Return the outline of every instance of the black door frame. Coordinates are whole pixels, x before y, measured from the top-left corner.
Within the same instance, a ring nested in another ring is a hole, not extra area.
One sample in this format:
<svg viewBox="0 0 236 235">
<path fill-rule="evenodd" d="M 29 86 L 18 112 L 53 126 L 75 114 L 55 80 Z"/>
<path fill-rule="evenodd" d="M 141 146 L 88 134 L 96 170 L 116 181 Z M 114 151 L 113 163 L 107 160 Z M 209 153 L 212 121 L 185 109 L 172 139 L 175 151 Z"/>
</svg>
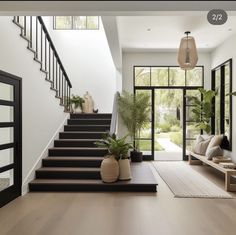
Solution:
<svg viewBox="0 0 236 235">
<path fill-rule="evenodd" d="M 138 67 L 151 67 L 149 68 L 155 67 L 159 67 L 163 68 L 164 67 L 168 67 L 168 72 L 170 67 L 171 68 L 175 68 L 180 66 L 150 66 L 144 65 L 146 66 L 140 65 L 136 65 L 134 66 L 133 67 L 133 90 L 134 94 L 135 94 L 137 90 L 151 90 L 151 95 L 152 111 L 151 109 L 152 114 L 151 127 L 152 128 L 151 133 L 151 142 L 152 140 L 151 149 L 151 155 L 144 155 L 143 158 L 145 160 L 154 160 L 154 155 L 155 149 L 154 151 L 155 143 L 155 114 L 155 90 L 160 89 L 169 89 L 173 90 L 174 89 L 178 90 L 178 89 L 183 91 L 183 152 L 182 150 L 183 156 L 183 160 L 186 161 L 188 160 L 188 156 L 186 154 L 186 122 L 187 124 L 186 115 L 186 91 L 189 90 L 196 90 L 204 87 L 204 66 L 201 65 L 196 67 L 201 67 L 202 69 L 202 86 L 169 86 L 171 85 L 165 86 L 135 86 L 135 68 Z M 185 72 L 185 80 L 186 78 L 186 70 Z M 150 75 L 150 79 L 151 81 L 151 77 Z"/>
<path fill-rule="evenodd" d="M 15 86 L 14 87 L 14 100 L 10 101 L 0 100 L 0 105 L 13 106 L 14 108 L 14 118 L 13 122 L 4 122 L 0 123 L 0 128 L 7 127 L 14 127 L 14 143 L 4 144 L 5 145 L 0 145 L 0 149 L 14 148 L 14 159 L 12 164 L 7 165 L 0 168 L 0 173 L 14 168 L 14 181 L 13 185 L 7 188 L 0 192 L 0 208 L 17 197 L 21 195 L 22 177 L 22 79 L 14 75 L 5 72 L 0 70 L 0 82 Z"/>
</svg>

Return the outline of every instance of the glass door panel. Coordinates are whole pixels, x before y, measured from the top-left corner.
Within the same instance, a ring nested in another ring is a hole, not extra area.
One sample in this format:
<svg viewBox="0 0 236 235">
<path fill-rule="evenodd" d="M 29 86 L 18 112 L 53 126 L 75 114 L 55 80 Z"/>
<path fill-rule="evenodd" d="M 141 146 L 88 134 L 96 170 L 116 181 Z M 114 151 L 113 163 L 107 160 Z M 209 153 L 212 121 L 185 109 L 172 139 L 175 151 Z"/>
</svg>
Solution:
<svg viewBox="0 0 236 235">
<path fill-rule="evenodd" d="M 155 155 L 155 160 L 182 160 L 183 156 L 183 89 L 155 89 L 155 131 L 154 136 L 155 146 L 154 148 L 155 152 L 154 157 Z"/>
<path fill-rule="evenodd" d="M 201 99 L 201 94 L 198 90 L 194 89 L 190 89 L 192 90 L 186 90 L 185 93 L 185 137 L 185 143 L 186 147 L 184 151 L 185 151 L 184 155 L 186 159 L 187 158 L 186 155 L 188 155 L 189 151 L 192 151 L 195 144 L 196 137 L 201 134 L 201 130 L 198 130 L 200 129 L 196 127 L 197 121 L 192 110 L 193 110 L 195 106 L 194 104 L 189 97 L 199 97 L 197 98 Z"/>
<path fill-rule="evenodd" d="M 139 142 L 140 146 L 140 151 L 143 152 L 144 159 L 151 159 L 153 155 L 153 147 L 152 140 L 153 136 L 152 119 L 153 119 L 152 114 L 152 90 L 150 89 L 138 89 L 138 87 L 135 91 L 136 94 L 140 93 L 144 93 L 148 95 L 149 97 L 149 106 L 150 104 L 149 118 L 150 122 L 141 130 Z M 138 140 L 137 138 L 136 140 Z"/>
</svg>

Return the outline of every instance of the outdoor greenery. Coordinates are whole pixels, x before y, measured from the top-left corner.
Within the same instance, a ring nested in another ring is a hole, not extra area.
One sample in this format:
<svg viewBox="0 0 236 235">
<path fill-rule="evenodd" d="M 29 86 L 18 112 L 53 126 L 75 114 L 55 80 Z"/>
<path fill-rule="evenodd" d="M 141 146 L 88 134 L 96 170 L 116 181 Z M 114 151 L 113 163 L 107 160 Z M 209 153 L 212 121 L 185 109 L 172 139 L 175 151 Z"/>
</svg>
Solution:
<svg viewBox="0 0 236 235">
<path fill-rule="evenodd" d="M 79 30 L 90 30 L 99 29 L 99 17 L 97 16 L 57 16 L 55 17 L 54 18 L 54 28 L 57 29 L 66 30 L 64 29 L 70 30 L 74 29 Z"/>
<path fill-rule="evenodd" d="M 140 149 L 143 151 L 151 151 L 151 141 L 140 141 Z M 164 150 L 158 142 L 155 142 L 154 147 L 154 151 L 162 151 Z"/>
<path fill-rule="evenodd" d="M 192 70 L 189 70 L 186 72 L 178 67 L 171 67 L 173 66 L 167 67 L 154 67 L 156 66 L 150 67 L 145 67 L 139 66 L 141 67 L 135 67 L 135 86 L 160 86 L 158 87 L 165 86 L 202 86 L 203 78 L 202 80 L 203 71 L 202 73 L 203 69 L 202 67 L 196 67 Z"/>
<path fill-rule="evenodd" d="M 182 146 L 182 142 L 183 136 L 181 131 L 177 132 L 170 132 L 170 138 L 171 142 L 172 142 L 179 146 Z"/>
<path fill-rule="evenodd" d="M 228 94 L 227 95 L 227 96 L 232 95 L 232 96 L 236 96 L 236 91 Z"/>
<path fill-rule="evenodd" d="M 202 100 L 197 97 L 193 96 L 187 97 L 193 102 L 194 108 L 192 109 L 194 121 L 196 122 L 195 126 L 198 128 L 204 130 L 208 135 L 211 131 L 211 118 L 213 117 L 212 106 L 212 99 L 215 97 L 216 93 L 215 91 L 210 90 L 206 90 L 202 88 L 197 89 L 199 90 L 202 95 Z"/>
<path fill-rule="evenodd" d="M 134 141 L 136 138 L 135 145 L 135 150 L 139 151 L 140 149 L 139 142 L 141 131 L 149 123 L 150 123 L 149 115 L 150 111 L 150 97 L 146 93 L 142 93 L 134 94 L 127 92 L 123 92 L 123 94 L 119 97 L 118 102 L 118 107 L 119 113 L 122 119 L 128 130 L 130 136 Z"/>
<path fill-rule="evenodd" d="M 118 160 L 121 159 L 125 159 L 129 158 L 128 151 L 134 147 L 129 143 L 126 142 L 126 140 L 127 136 L 125 136 L 119 139 L 120 138 L 117 138 L 116 134 L 113 134 L 111 135 L 108 134 L 104 136 L 104 138 L 94 143 L 99 147 L 106 148 L 108 149 L 109 156 L 116 156 L 114 157 Z"/>
</svg>

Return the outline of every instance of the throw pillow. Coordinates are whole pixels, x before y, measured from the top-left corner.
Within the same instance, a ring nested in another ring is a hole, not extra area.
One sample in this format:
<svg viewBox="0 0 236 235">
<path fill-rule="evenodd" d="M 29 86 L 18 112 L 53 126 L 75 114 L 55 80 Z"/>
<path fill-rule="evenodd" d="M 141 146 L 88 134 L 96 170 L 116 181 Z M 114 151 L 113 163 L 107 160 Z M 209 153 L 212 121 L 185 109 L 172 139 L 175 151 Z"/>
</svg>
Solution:
<svg viewBox="0 0 236 235">
<path fill-rule="evenodd" d="M 208 160 L 212 160 L 212 158 L 218 156 L 222 156 L 223 154 L 223 152 L 221 148 L 219 147 L 221 146 L 215 146 L 213 147 L 208 150 L 207 149 L 206 156 Z"/>
<path fill-rule="evenodd" d="M 222 141 L 223 137 L 222 135 L 215 135 L 211 140 L 206 151 L 207 156 L 208 154 L 208 150 L 209 152 L 211 148 L 216 146 L 220 146 Z"/>
<path fill-rule="evenodd" d="M 194 153 L 201 155 L 205 155 L 206 153 L 207 148 L 211 140 L 210 136 L 208 139 L 203 139 L 202 137 L 198 137 L 196 144 L 194 148 Z"/>
</svg>

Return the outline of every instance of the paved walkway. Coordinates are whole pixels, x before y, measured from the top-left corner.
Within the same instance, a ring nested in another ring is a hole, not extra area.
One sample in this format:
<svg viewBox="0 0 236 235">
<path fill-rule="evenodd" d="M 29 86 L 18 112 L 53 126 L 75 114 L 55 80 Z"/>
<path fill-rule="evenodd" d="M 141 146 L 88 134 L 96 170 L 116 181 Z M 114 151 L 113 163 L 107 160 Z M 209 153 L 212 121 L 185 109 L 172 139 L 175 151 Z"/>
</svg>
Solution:
<svg viewBox="0 0 236 235">
<path fill-rule="evenodd" d="M 174 143 L 170 141 L 170 138 L 157 138 L 157 140 L 156 140 L 161 146 L 165 151 L 166 152 L 182 152 L 182 148 L 180 147 Z"/>
</svg>

